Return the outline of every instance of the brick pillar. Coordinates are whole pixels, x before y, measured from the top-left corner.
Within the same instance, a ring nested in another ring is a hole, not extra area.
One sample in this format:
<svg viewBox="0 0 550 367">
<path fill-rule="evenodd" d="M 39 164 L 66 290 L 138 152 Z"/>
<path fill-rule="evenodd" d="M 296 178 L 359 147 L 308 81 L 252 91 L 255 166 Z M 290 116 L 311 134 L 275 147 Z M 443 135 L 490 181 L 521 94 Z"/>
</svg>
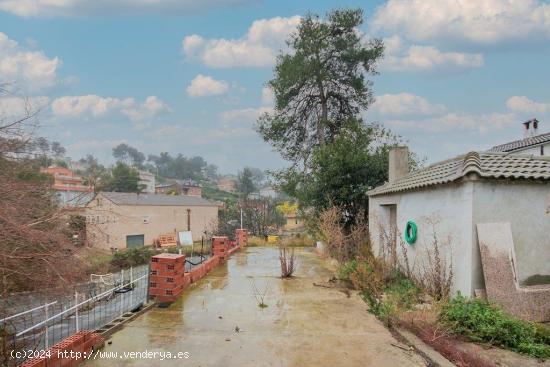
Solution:
<svg viewBox="0 0 550 367">
<path fill-rule="evenodd" d="M 228 237 L 224 236 L 214 236 L 211 241 L 212 243 L 212 255 L 215 256 L 219 256 L 220 260 L 226 260 L 227 258 L 227 254 L 229 246 L 229 241 Z"/>
<path fill-rule="evenodd" d="M 164 253 L 153 256 L 151 260 L 151 273 L 149 279 L 149 295 L 154 296 L 157 301 L 162 302 L 174 302 L 180 295 L 188 284 L 185 274 L 185 255 Z"/>
<path fill-rule="evenodd" d="M 235 232 L 235 238 L 238 246 L 243 247 L 245 247 L 247 244 L 248 235 L 246 229 L 236 229 Z"/>
</svg>

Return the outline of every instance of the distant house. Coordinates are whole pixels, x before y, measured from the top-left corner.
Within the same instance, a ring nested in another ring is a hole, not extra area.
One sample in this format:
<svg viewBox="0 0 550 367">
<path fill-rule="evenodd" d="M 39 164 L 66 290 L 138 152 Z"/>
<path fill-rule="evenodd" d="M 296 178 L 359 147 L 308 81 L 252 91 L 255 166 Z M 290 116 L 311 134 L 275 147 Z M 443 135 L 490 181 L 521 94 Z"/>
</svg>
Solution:
<svg viewBox="0 0 550 367">
<path fill-rule="evenodd" d="M 139 170 L 138 169 L 139 179 L 138 184 L 141 189 L 142 187 L 142 192 L 155 194 L 155 175 L 147 171 Z"/>
<path fill-rule="evenodd" d="M 176 180 L 176 183 L 180 186 L 182 194 L 182 195 L 191 196 L 196 196 L 201 197 L 202 195 L 202 188 L 200 184 L 195 181 L 191 179 L 186 179 L 188 180 Z"/>
<path fill-rule="evenodd" d="M 221 178 L 217 181 L 217 185 L 218 189 L 223 191 L 230 192 L 232 193 L 236 191 L 236 180 L 232 178 L 226 177 L 225 178 Z"/>
<path fill-rule="evenodd" d="M 202 197 L 202 186 L 194 180 L 190 179 L 185 180 L 169 179 L 167 183 L 156 185 L 156 193 L 161 194 L 169 194 L 174 193 L 179 195 Z"/>
<path fill-rule="evenodd" d="M 217 223 L 218 209 L 217 204 L 199 197 L 156 194 L 148 194 L 100 192 L 86 205 L 87 239 L 94 246 L 105 248 L 117 248 L 138 247 L 146 245 L 152 245 L 161 234 L 172 233 L 180 231 L 191 231 L 194 242 L 200 240 L 205 231 L 213 229 Z"/>
<path fill-rule="evenodd" d="M 298 204 L 286 201 L 277 206 L 277 211 L 284 215 L 286 221 L 283 227 L 283 231 L 288 232 L 296 232 L 300 231 L 304 229 L 304 223 L 301 217 L 298 212 Z"/>
<path fill-rule="evenodd" d="M 271 198 L 275 198 L 278 196 L 278 192 L 274 189 L 271 187 L 264 187 L 259 190 L 259 196 L 262 197 Z"/>
<path fill-rule="evenodd" d="M 492 147 L 488 152 L 496 152 L 516 154 L 530 154 L 544 156 L 550 156 L 550 133 L 538 134 L 538 131 L 540 123 L 537 119 L 532 119 L 523 123 L 524 138 L 519 140 L 514 141 Z"/>
<path fill-rule="evenodd" d="M 56 191 L 59 202 L 62 206 L 78 207 L 82 207 L 87 204 L 89 200 L 93 197 L 93 189 L 90 185 L 85 185 L 83 178 L 75 174 L 74 172 L 67 168 L 56 166 L 50 166 L 50 167 L 42 169 L 41 172 L 53 175 L 54 181 L 52 188 Z"/>
<path fill-rule="evenodd" d="M 300 231 L 304 229 L 304 223 L 302 219 L 300 217 L 297 212 L 292 212 L 294 213 L 290 213 L 284 214 L 285 218 L 286 221 L 284 227 L 283 225 L 283 230 L 287 232 L 295 232 Z"/>
<path fill-rule="evenodd" d="M 539 274 L 550 274 L 550 158 L 532 155 L 495 152 L 472 152 L 431 165 L 409 173 L 409 155 L 407 147 L 398 147 L 390 150 L 389 179 L 387 183 L 369 191 L 369 229 L 373 250 L 377 256 L 387 258 L 393 254 L 407 257 L 410 266 L 417 276 L 430 265 L 429 255 L 434 259 L 434 241 L 436 236 L 439 250 L 438 257 L 453 263 L 452 293 L 460 292 L 468 297 L 485 288 L 484 274 L 480 254 L 477 226 L 489 223 L 510 223 L 515 251 L 516 280 L 520 284 L 526 284 L 530 278 Z"/>
</svg>

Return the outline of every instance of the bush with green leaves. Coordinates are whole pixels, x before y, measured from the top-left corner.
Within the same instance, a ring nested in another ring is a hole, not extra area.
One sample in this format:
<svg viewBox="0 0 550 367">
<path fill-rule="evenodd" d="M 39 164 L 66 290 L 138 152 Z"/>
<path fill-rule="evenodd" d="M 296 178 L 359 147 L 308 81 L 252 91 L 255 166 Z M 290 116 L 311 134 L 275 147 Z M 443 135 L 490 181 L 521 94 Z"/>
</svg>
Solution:
<svg viewBox="0 0 550 367">
<path fill-rule="evenodd" d="M 338 277 L 340 280 L 344 280 L 346 281 L 350 280 L 350 276 L 351 274 L 356 272 L 357 270 L 357 260 L 351 260 L 345 262 L 341 264 L 338 270 Z"/>
<path fill-rule="evenodd" d="M 463 335 L 476 342 L 483 342 L 539 358 L 550 358 L 550 329 L 545 326 L 532 323 L 518 319 L 506 313 L 501 309 L 482 300 L 476 299 L 468 299 L 460 295 L 443 306 L 439 319 L 455 333 Z"/>
<path fill-rule="evenodd" d="M 379 263 L 373 262 L 369 263 L 364 261 L 360 262 L 350 261 L 341 268 L 340 272 L 344 274 L 348 272 L 348 277 L 357 288 L 360 289 L 364 300 L 368 303 L 370 312 L 379 318 L 387 327 L 391 325 L 400 312 L 411 309 L 419 300 L 421 292 L 420 288 L 410 279 L 397 269 L 385 269 Z"/>
<path fill-rule="evenodd" d="M 141 247 L 139 248 L 131 248 L 119 251 L 114 254 L 111 260 L 111 265 L 118 269 L 122 269 L 132 267 L 149 263 L 151 256 L 155 255 L 156 253 L 154 249 L 150 247 Z"/>
</svg>

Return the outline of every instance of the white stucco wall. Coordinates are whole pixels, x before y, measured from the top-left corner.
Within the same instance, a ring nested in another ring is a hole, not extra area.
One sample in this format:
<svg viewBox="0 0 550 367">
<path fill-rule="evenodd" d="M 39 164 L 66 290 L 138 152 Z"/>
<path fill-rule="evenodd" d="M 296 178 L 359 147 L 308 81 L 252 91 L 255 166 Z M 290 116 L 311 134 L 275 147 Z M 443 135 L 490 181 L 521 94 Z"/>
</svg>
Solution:
<svg viewBox="0 0 550 367">
<path fill-rule="evenodd" d="M 495 222 L 510 222 L 516 256 L 518 276 L 520 283 L 530 276 L 535 274 L 550 275 L 550 183 L 539 183 L 495 181 L 480 180 L 475 183 L 474 194 L 474 223 Z"/>
<path fill-rule="evenodd" d="M 510 153 L 513 154 L 529 155 L 540 156 L 541 154 L 541 150 L 540 146 L 542 145 L 538 145 L 522 150 L 518 150 Z M 544 148 L 543 149 L 544 156 L 550 156 L 550 143 L 545 143 L 547 144 L 542 144 Z"/>
<path fill-rule="evenodd" d="M 373 251 L 378 255 L 381 244 L 380 237 L 380 226 L 387 228 L 389 211 L 382 205 L 397 204 L 397 228 L 401 237 L 408 220 L 414 220 L 418 226 L 418 237 L 416 243 L 412 245 L 406 245 L 410 264 L 415 267 L 415 272 L 419 273 L 426 260 L 426 251 L 432 250 L 433 234 L 434 227 L 447 259 L 452 255 L 454 277 L 452 293 L 460 292 L 464 295 L 471 296 L 482 278 L 481 268 L 472 266 L 476 264 L 473 260 L 474 255 L 478 249 L 474 249 L 473 216 L 472 202 L 473 192 L 473 182 L 462 183 L 436 186 L 428 189 L 378 196 L 371 196 L 369 200 L 369 224 Z M 447 241 L 450 246 L 444 246 Z"/>
</svg>

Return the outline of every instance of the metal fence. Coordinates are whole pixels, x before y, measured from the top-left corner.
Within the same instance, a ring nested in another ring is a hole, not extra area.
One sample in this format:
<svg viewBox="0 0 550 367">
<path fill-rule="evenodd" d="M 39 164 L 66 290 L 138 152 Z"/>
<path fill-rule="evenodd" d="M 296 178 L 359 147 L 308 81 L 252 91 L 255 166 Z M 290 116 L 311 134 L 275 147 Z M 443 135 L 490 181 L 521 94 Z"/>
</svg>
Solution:
<svg viewBox="0 0 550 367">
<path fill-rule="evenodd" d="M 3 351 L 13 351 L 45 350 L 62 340 L 81 330 L 97 330 L 122 317 L 127 313 L 137 309 L 147 301 L 149 269 L 147 265 L 141 267 L 124 270 L 109 277 L 97 276 L 95 280 L 80 286 L 73 293 L 60 296 L 28 309 L 14 313 L 0 320 L 0 329 L 2 333 Z M 6 358 L 13 364 L 21 364 L 25 358 L 21 357 L 16 359 Z"/>
</svg>

